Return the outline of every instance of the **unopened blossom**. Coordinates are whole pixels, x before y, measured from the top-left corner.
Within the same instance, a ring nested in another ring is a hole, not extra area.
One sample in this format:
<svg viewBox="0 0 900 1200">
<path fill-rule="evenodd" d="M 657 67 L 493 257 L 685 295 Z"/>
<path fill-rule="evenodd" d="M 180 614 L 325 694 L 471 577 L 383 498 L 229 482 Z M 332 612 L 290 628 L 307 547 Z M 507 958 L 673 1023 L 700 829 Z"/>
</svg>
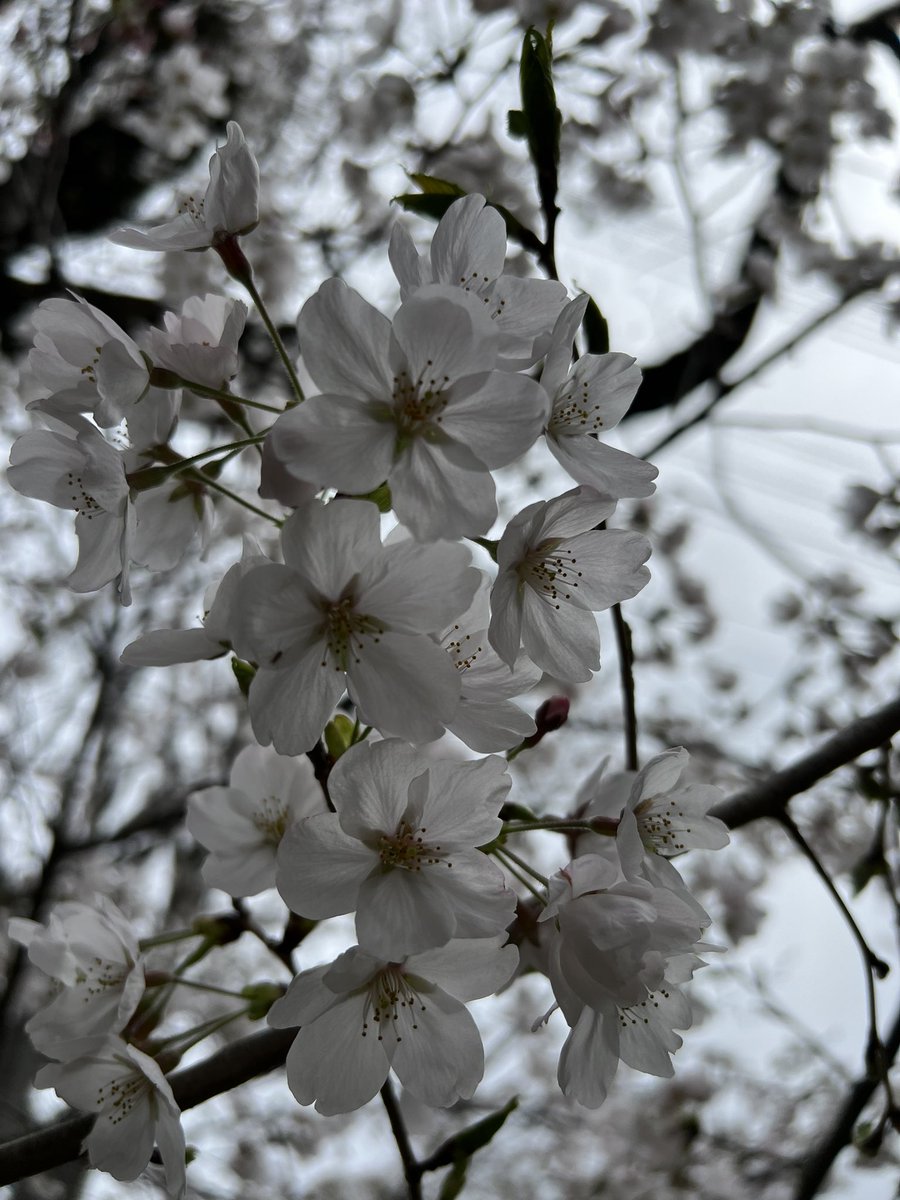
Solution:
<svg viewBox="0 0 900 1200">
<path fill-rule="evenodd" d="M 288 828 L 297 820 L 326 810 L 324 797 L 309 759 L 304 756 L 289 759 L 256 745 L 243 749 L 234 762 L 228 787 L 212 787 L 193 793 L 188 799 L 186 823 L 193 836 L 211 852 L 202 867 L 203 878 L 209 886 L 219 888 L 233 896 L 254 895 L 276 884 L 276 852 Z"/>
<path fill-rule="evenodd" d="M 91 1166 L 106 1171 L 122 1182 L 136 1179 L 146 1167 L 156 1145 L 164 1164 L 168 1194 L 177 1200 L 185 1195 L 185 1141 L 178 1108 L 169 1084 L 155 1060 L 115 1036 L 88 1038 L 74 1044 L 75 1056 L 62 1063 L 50 1063 L 37 1073 L 35 1087 L 52 1087 L 70 1106 L 97 1116 L 84 1144 Z"/>
<path fill-rule="evenodd" d="M 460 289 L 433 285 L 417 290 L 401 307 L 391 322 L 339 279 L 326 280 L 300 311 L 298 329 L 305 365 L 322 392 L 280 416 L 268 436 L 279 465 L 300 480 L 354 494 L 367 493 L 387 480 L 397 518 L 421 541 L 487 533 L 496 515 L 495 487 L 490 471 L 515 461 L 535 442 L 545 423 L 549 407 L 547 395 L 531 378 L 497 370 L 500 336 L 480 302 Z"/>
<path fill-rule="evenodd" d="M 268 1023 L 277 1028 L 300 1027 L 286 1061 L 288 1085 L 300 1104 L 314 1103 L 318 1112 L 328 1115 L 353 1111 L 374 1098 L 392 1069 L 409 1093 L 430 1106 L 445 1107 L 472 1096 L 483 1074 L 484 1058 L 480 1034 L 463 1002 L 491 994 L 503 986 L 514 972 L 519 957 L 515 946 L 502 946 L 506 933 L 491 938 L 453 940 L 441 947 L 397 961 L 383 961 L 354 946 L 332 964 L 301 972 L 268 1013 Z"/>
<path fill-rule="evenodd" d="M 51 1002 L 28 1021 L 25 1028 L 36 1048 L 51 1057 L 66 1057 L 72 1039 L 121 1031 L 133 1014 L 144 991 L 143 961 L 136 937 L 126 918 L 114 904 L 102 899 L 94 906 L 74 901 L 57 904 L 45 925 L 25 918 L 12 918 L 9 922 L 9 937 L 27 948 L 29 961 L 57 982 L 61 989 Z"/>
<path fill-rule="evenodd" d="M 129 247 L 156 251 L 199 250 L 220 245 L 231 237 L 250 232 L 259 222 L 258 198 L 259 170 L 255 158 L 247 146 L 242 130 L 236 122 L 228 122 L 226 144 L 215 151 L 209 162 L 210 182 L 203 197 L 188 196 L 175 219 L 142 232 L 134 229 L 120 229 L 110 236 L 112 241 Z"/>
<path fill-rule="evenodd" d="M 338 760 L 329 777 L 329 791 L 336 812 L 310 817 L 290 827 L 278 850 L 278 890 L 292 910 L 305 917 L 319 919 L 356 910 L 356 935 L 364 951 L 392 960 L 445 943 L 453 938 L 486 937 L 498 933 L 513 919 L 516 897 L 506 886 L 502 872 L 478 848 L 497 837 L 503 826 L 498 814 L 511 784 L 504 760 L 494 756 L 474 762 L 432 761 L 401 741 L 391 740 L 352 747 Z"/>
<path fill-rule="evenodd" d="M 545 433 L 548 447 L 560 464 L 574 480 L 613 498 L 649 496 L 655 489 L 654 480 L 658 472 L 655 466 L 607 444 L 602 440 L 626 413 L 640 385 L 641 373 L 633 358 L 622 353 L 585 354 L 572 366 L 572 345 L 588 302 L 587 295 L 568 303 L 557 319 L 541 376 L 541 383 L 551 399 L 552 407 Z"/>
<path fill-rule="evenodd" d="M 222 390 L 236 374 L 239 366 L 238 343 L 244 330 L 248 309 L 243 303 L 215 294 L 208 294 L 204 297 L 194 296 L 185 301 L 180 315 L 170 312 L 164 314 L 164 329 L 151 328 L 148 335 L 148 351 L 155 365 L 173 372 L 183 380 Z"/>
<path fill-rule="evenodd" d="M 182 663 L 214 659 L 228 653 L 232 648 L 238 617 L 235 605 L 238 585 L 242 577 L 252 568 L 270 562 L 251 539 L 246 538 L 241 560 L 230 568 L 220 582 L 211 586 L 205 596 L 203 621 L 202 626 L 177 630 L 154 630 L 142 635 L 125 647 L 121 657 L 122 662 L 132 667 L 167 666 Z"/>
<path fill-rule="evenodd" d="M 566 298 L 565 286 L 556 281 L 503 274 L 507 245 L 505 219 L 479 195 L 473 193 L 452 203 L 436 227 L 429 254 L 420 257 L 407 230 L 400 223 L 393 228 L 389 251 L 391 264 L 401 287 L 403 301 L 420 288 L 433 284 L 450 285 L 471 294 L 481 303 L 500 335 L 498 366 L 515 370 L 532 365 L 547 349 L 553 324 Z"/>
<path fill-rule="evenodd" d="M 149 385 L 149 368 L 137 345 L 112 319 L 79 296 L 72 299 L 52 298 L 42 302 L 33 318 L 35 330 L 34 347 L 29 353 L 28 364 L 33 379 L 47 394 L 28 406 L 63 418 L 74 413 L 90 413 L 101 427 L 112 427 L 128 415 L 147 393 Z"/>
<path fill-rule="evenodd" d="M 650 553 L 650 545 L 642 535 L 621 530 L 599 530 L 594 528 L 613 513 L 616 502 L 587 487 L 580 487 L 549 501 L 528 505 L 509 523 L 496 550 L 499 570 L 491 595 L 490 641 L 503 661 L 513 666 L 522 648 L 534 663 L 560 680 L 586 682 L 599 667 L 599 635 L 593 613 L 636 595 L 651 578 L 644 564 Z"/>
<path fill-rule="evenodd" d="M 620 1059 L 639 1070 L 666 1077 L 673 1074 L 669 1055 L 682 1044 L 674 1030 L 687 1028 L 692 1020 L 689 1006 L 679 987 L 703 961 L 696 955 L 700 936 L 710 920 L 699 906 L 666 887 L 657 887 L 645 880 L 624 878 L 617 864 L 599 855 L 581 855 L 550 880 L 550 900 L 539 919 L 549 924 L 551 934 L 549 974 L 557 1002 L 572 1030 L 560 1056 L 559 1079 L 562 1090 L 590 1108 L 601 1105 Z"/>
<path fill-rule="evenodd" d="M 281 529 L 284 564 L 263 565 L 249 571 L 238 587 L 237 608 L 241 630 L 234 649 L 258 667 L 249 692 L 250 713 L 256 739 L 283 754 L 302 754 L 314 745 L 346 686 L 364 723 L 417 743 L 440 737 L 459 704 L 460 681 L 455 667 L 433 637 L 468 606 L 480 579 L 464 547 L 445 543 L 381 545 L 379 509 L 367 500 L 336 500 L 326 505 L 314 501 L 298 508 Z"/>
<path fill-rule="evenodd" d="M 79 544 L 78 564 L 66 582 L 76 592 L 95 591 L 115 578 L 122 605 L 131 604 L 129 579 L 130 545 L 134 530 L 134 512 L 130 503 L 124 456 L 107 442 L 99 431 L 82 418 L 74 415 L 56 430 L 35 430 L 22 435 L 12 446 L 7 479 L 13 488 L 24 495 L 76 511 L 75 530 Z"/>
</svg>

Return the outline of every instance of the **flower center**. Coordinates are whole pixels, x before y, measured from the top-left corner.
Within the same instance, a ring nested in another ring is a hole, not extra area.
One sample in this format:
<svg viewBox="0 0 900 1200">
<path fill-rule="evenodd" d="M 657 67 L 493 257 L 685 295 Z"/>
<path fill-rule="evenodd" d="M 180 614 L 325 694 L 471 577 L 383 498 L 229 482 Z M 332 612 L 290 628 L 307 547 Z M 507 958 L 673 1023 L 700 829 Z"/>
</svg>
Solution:
<svg viewBox="0 0 900 1200">
<path fill-rule="evenodd" d="M 85 489 L 82 477 L 71 471 L 66 473 L 66 483 L 71 490 L 70 499 L 70 506 L 75 510 L 77 514 L 85 517 L 90 520 L 93 516 L 104 511 L 102 507 L 90 493 Z"/>
<path fill-rule="evenodd" d="M 132 1070 L 126 1075 L 121 1076 L 101 1085 L 97 1090 L 97 1107 L 106 1110 L 104 1115 L 113 1125 L 117 1125 L 127 1118 L 136 1105 L 140 1103 L 152 1089 L 151 1082 Z"/>
<path fill-rule="evenodd" d="M 691 826 L 685 823 L 687 818 L 674 799 L 670 799 L 663 804 L 658 796 L 642 800 L 633 810 L 637 820 L 641 839 L 645 846 L 664 856 L 678 854 L 686 849 L 686 845 L 681 839 L 681 834 L 688 834 L 692 832 Z"/>
<path fill-rule="evenodd" d="M 404 370 L 393 378 L 393 411 L 398 430 L 398 450 L 410 439 L 419 436 L 434 435 L 439 431 L 434 427 L 442 423 L 442 412 L 448 402 L 443 392 L 451 377 L 445 375 L 439 377 L 429 374 L 434 362 L 429 359 L 422 374 L 415 380 Z"/>
<path fill-rule="evenodd" d="M 590 401 L 588 382 L 584 381 L 577 385 L 574 381 L 566 381 L 555 400 L 548 428 L 551 434 L 556 434 L 574 427 L 579 433 L 598 433 L 604 426 L 605 422 L 600 415 L 601 405 Z"/>
<path fill-rule="evenodd" d="M 84 376 L 92 385 L 96 385 L 96 377 L 95 368 L 100 359 L 102 351 L 102 346 L 93 347 L 94 353 L 93 357 L 83 366 L 79 369 L 79 373 Z"/>
<path fill-rule="evenodd" d="M 288 822 L 288 808 L 277 795 L 262 797 L 258 802 L 259 806 L 253 814 L 252 820 L 255 827 L 262 834 L 265 841 L 277 846 L 283 838 Z"/>
<path fill-rule="evenodd" d="M 376 975 L 368 985 L 368 993 L 363 1015 L 361 1036 L 367 1037 L 370 1027 L 370 1019 L 377 1031 L 377 1041 L 383 1041 L 386 1035 L 394 1038 L 396 1042 L 402 1041 L 401 1029 L 417 1030 L 418 1026 L 415 1019 L 417 1011 L 426 1012 L 426 1006 L 422 1004 L 420 995 L 410 984 L 398 964 L 390 964 Z"/>
<path fill-rule="evenodd" d="M 422 836 L 427 832 L 424 827 L 414 828 L 402 820 L 393 836 L 384 834 L 379 837 L 376 846 L 383 865 L 386 869 L 399 868 L 412 871 L 419 871 L 423 865 L 435 865 L 444 861 L 448 867 L 452 867 L 452 863 L 445 860 L 442 854 L 440 845 L 428 845 Z"/>
<path fill-rule="evenodd" d="M 205 219 L 204 210 L 205 198 L 198 199 L 193 195 L 189 195 L 179 204 L 178 213 L 185 213 L 191 217 L 198 225 L 203 226 Z"/>
<path fill-rule="evenodd" d="M 459 634 L 460 626 L 456 623 L 444 644 L 445 650 L 449 653 L 457 670 L 462 673 L 473 666 L 478 657 L 483 651 L 483 646 L 474 644 L 471 634 Z"/>
<path fill-rule="evenodd" d="M 658 996 L 668 1000 L 670 993 L 661 987 L 658 991 L 648 991 L 645 999 L 634 1005 L 625 1007 L 617 1006 L 618 1021 L 621 1028 L 626 1029 L 630 1026 L 649 1025 L 654 1010 L 658 1010 L 660 1006 L 659 1000 L 654 998 Z"/>
<path fill-rule="evenodd" d="M 583 572 L 577 569 L 577 560 L 564 546 L 564 541 L 549 539 L 530 551 L 517 568 L 519 578 L 559 610 L 561 600 L 569 601 L 579 586 L 578 580 L 582 578 Z"/>
<path fill-rule="evenodd" d="M 96 956 L 87 965 L 79 964 L 76 971 L 76 986 L 82 990 L 82 1003 L 86 1005 L 109 989 L 117 989 L 121 987 L 131 966 Z"/>
<path fill-rule="evenodd" d="M 353 597 L 349 597 L 330 605 L 326 611 L 326 624 L 325 637 L 327 651 L 321 662 L 322 668 L 328 665 L 329 655 L 336 671 L 347 672 L 352 664 L 360 662 L 366 639 L 371 638 L 376 645 L 386 629 L 377 619 L 355 611 Z"/>
</svg>

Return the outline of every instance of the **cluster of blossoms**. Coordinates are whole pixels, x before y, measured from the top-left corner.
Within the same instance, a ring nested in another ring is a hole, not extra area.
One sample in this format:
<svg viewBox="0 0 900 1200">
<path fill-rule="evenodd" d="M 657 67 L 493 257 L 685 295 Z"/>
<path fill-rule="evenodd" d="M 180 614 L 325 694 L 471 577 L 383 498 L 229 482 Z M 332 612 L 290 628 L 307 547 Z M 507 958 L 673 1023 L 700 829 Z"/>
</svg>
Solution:
<svg viewBox="0 0 900 1200">
<path fill-rule="evenodd" d="M 262 446 L 260 495 L 285 509 L 277 547 L 251 541 L 208 599 L 202 627 L 147 632 L 124 650 L 130 666 L 161 666 L 233 655 L 244 664 L 251 726 L 258 743 L 239 754 L 227 785 L 191 797 L 187 825 L 208 853 L 205 882 L 239 898 L 276 887 L 288 910 L 311 923 L 354 912 L 357 942 L 331 963 L 303 969 L 267 1013 L 271 1026 L 299 1029 L 287 1061 L 288 1082 L 298 1101 L 327 1114 L 351 1111 L 373 1098 L 391 1072 L 423 1103 L 445 1107 L 472 1096 L 485 1067 L 480 1035 L 465 1003 L 503 988 L 526 963 L 544 971 L 571 1031 L 559 1061 L 562 1091 L 588 1106 L 600 1105 L 619 1061 L 664 1076 L 691 1016 L 680 988 L 698 965 L 707 918 L 668 859 L 690 847 L 724 845 L 724 827 L 707 813 L 717 789 L 680 783 L 687 753 L 669 750 L 635 773 L 591 780 L 576 822 L 578 855 L 529 896 L 517 894 L 519 856 L 503 850 L 509 838 L 543 825 L 503 820 L 511 780 L 505 760 L 542 733 L 516 700 L 548 674 L 563 683 L 583 683 L 601 666 L 596 613 L 636 595 L 648 581 L 649 543 L 638 533 L 605 527 L 620 499 L 651 494 L 656 469 L 601 440 L 626 412 L 641 378 L 630 356 L 572 354 L 588 297 L 569 299 L 561 283 L 506 275 L 504 219 L 477 194 L 450 205 L 425 256 L 398 225 L 389 248 L 402 302 L 390 320 L 339 279 L 327 280 L 302 308 L 297 324 L 303 363 L 319 392 L 305 399 L 281 346 L 294 393 L 265 434 L 255 434 L 242 406 L 265 407 L 230 393 L 247 309 L 237 301 L 194 297 L 141 347 L 81 299 L 50 301 L 39 309 L 31 371 L 42 393 L 31 406 L 46 424 L 14 444 L 9 480 L 19 491 L 75 510 L 81 554 L 70 585 L 88 591 L 114 580 L 127 604 L 131 564 L 164 570 L 209 533 L 217 477 L 197 462 Z M 144 987 L 137 945 L 111 915 L 89 918 L 77 904 L 44 934 L 19 921 L 14 933 L 64 990 L 28 1027 L 36 1045 L 57 1060 L 38 1081 L 100 1116 L 88 1143 L 92 1161 L 124 1179 L 136 1176 L 157 1141 L 175 1193 L 185 1184 L 175 1101 L 156 1061 L 122 1039 Z M 233 123 L 213 159 L 206 198 L 150 232 L 122 231 L 117 241 L 150 250 L 213 250 L 261 306 L 238 238 L 256 225 L 257 166 Z M 498 517 L 493 470 L 519 461 L 541 437 L 576 486 L 515 514 L 497 540 L 488 538 Z M 216 402 L 247 437 L 186 459 L 173 447 L 181 388 Z M 449 731 L 481 758 L 437 757 L 426 747 Z M 111 944 L 87 959 L 74 929 L 94 921 L 85 945 Z M 85 993 L 91 997 L 77 1022 L 59 1023 Z M 488 573 L 472 557 L 478 544 L 497 565 Z M 376 497 L 397 517 L 388 536 Z"/>
</svg>

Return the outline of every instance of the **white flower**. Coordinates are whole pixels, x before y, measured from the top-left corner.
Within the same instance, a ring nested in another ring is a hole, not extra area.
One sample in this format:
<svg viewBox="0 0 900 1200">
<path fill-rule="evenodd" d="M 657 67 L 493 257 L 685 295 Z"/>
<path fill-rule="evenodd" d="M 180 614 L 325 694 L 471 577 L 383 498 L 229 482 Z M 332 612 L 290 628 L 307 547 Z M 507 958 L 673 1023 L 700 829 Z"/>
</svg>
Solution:
<svg viewBox="0 0 900 1200">
<path fill-rule="evenodd" d="M 29 960 L 62 986 L 58 995 L 27 1022 L 26 1030 L 37 1049 L 51 1057 L 67 1057 L 67 1048 L 73 1039 L 121 1031 L 135 1011 L 144 989 L 144 970 L 138 942 L 122 912 L 109 901 L 101 900 L 96 907 L 78 902 L 61 902 L 51 913 L 46 926 L 21 917 L 9 920 L 9 937 L 27 947 Z"/>
<path fill-rule="evenodd" d="M 590 488 L 580 487 L 547 502 L 538 502 L 525 508 L 508 524 L 497 549 L 499 571 L 491 595 L 492 614 L 488 638 L 504 662 L 514 666 L 521 646 L 538 666 L 563 681 L 584 682 L 599 668 L 599 634 L 592 614 L 635 595 L 650 580 L 649 571 L 643 565 L 650 553 L 650 545 L 642 535 L 620 530 L 598 530 L 594 528 L 615 510 L 615 501 L 602 496 Z"/>
<path fill-rule="evenodd" d="M 486 937 L 497 933 L 512 921 L 517 897 L 505 885 L 503 874 L 478 847 L 496 838 L 503 826 L 498 814 L 511 783 L 503 759 L 492 757 L 475 762 L 430 761 L 402 742 L 393 740 L 351 748 L 340 758 L 329 776 L 329 793 L 337 811 L 299 821 L 286 833 L 278 852 L 278 890 L 292 910 L 303 916 L 318 919 L 356 910 L 357 937 L 363 950 L 390 960 L 447 943 L 451 938 Z"/>
<path fill-rule="evenodd" d="M 428 1105 L 445 1107 L 472 1096 L 483 1074 L 484 1059 L 480 1034 L 462 1002 L 490 994 L 506 984 L 519 958 L 515 946 L 501 947 L 506 933 L 493 938 L 454 941 L 401 962 L 384 962 L 353 947 L 331 965 L 302 972 L 269 1011 L 268 1023 L 278 1028 L 301 1026 L 287 1058 L 287 1079 L 292 1092 L 300 1104 L 316 1103 L 316 1110 L 326 1115 L 354 1111 L 369 1101 L 380 1089 L 392 1068 L 409 1093 Z"/>
<path fill-rule="evenodd" d="M 487 752 L 510 749 L 535 732 L 535 720 L 510 700 L 530 690 L 540 681 L 542 671 L 522 655 L 512 668 L 502 661 L 488 641 L 488 613 L 487 596 L 479 593 L 471 609 L 443 632 L 441 643 L 452 659 L 461 679 L 460 704 L 447 728 L 473 750 Z"/>
<path fill-rule="evenodd" d="M 495 370 L 499 339 L 495 328 L 478 301 L 458 288 L 431 286 L 418 290 L 400 308 L 392 323 L 340 280 L 327 280 L 304 306 L 297 323 L 305 365 L 322 392 L 279 417 L 269 435 L 276 461 L 297 479 L 358 495 L 388 481 L 397 518 L 420 540 L 487 533 L 497 513 L 491 469 L 511 464 L 534 443 L 545 423 L 549 407 L 547 395 L 532 379 Z"/>
<path fill-rule="evenodd" d="M 560 1056 L 558 1076 L 562 1091 L 590 1108 L 602 1104 L 620 1059 L 636 1069 L 664 1077 L 673 1074 L 669 1055 L 682 1044 L 674 1030 L 691 1025 L 690 1006 L 678 987 L 703 961 L 694 953 L 708 918 L 695 902 L 666 887 L 657 887 L 645 880 L 623 879 L 616 864 L 598 855 L 582 855 L 550 879 L 550 901 L 538 920 L 552 921 L 549 972 L 556 1000 L 572 1030 Z"/>
<path fill-rule="evenodd" d="M 186 823 L 193 836 L 211 852 L 202 867 L 203 878 L 209 886 L 219 888 L 233 896 L 254 895 L 275 885 L 277 849 L 291 823 L 325 809 L 325 800 L 307 757 L 287 758 L 256 746 L 248 746 L 240 753 L 233 764 L 229 787 L 212 787 L 192 794 L 188 800 Z"/>
<path fill-rule="evenodd" d="M 181 315 L 166 311 L 163 318 L 165 330 L 151 329 L 148 336 L 148 348 L 155 365 L 172 371 L 186 381 L 199 383 L 212 388 L 222 389 L 236 374 L 239 366 L 238 345 L 247 317 L 247 307 L 241 302 L 214 294 L 189 298 L 183 305 Z"/>
<path fill-rule="evenodd" d="M 64 1063 L 52 1063 L 42 1068 L 36 1076 L 35 1087 L 53 1087 L 59 1096 L 75 1108 L 98 1115 L 84 1145 L 92 1166 L 110 1173 L 120 1181 L 136 1180 L 148 1163 L 156 1144 L 164 1163 L 168 1193 L 177 1200 L 185 1195 L 185 1141 L 180 1122 L 180 1112 L 169 1085 L 155 1060 L 116 1037 L 108 1036 L 85 1039 L 77 1044 L 78 1056 Z"/>
<path fill-rule="evenodd" d="M 191 545 L 196 541 L 198 558 L 204 556 L 211 536 L 214 514 L 214 508 L 202 485 L 191 480 L 183 481 L 177 479 L 157 487 L 139 492 L 133 500 L 136 525 L 131 550 L 132 560 L 154 571 L 170 570 L 180 562 Z"/>
<path fill-rule="evenodd" d="M 540 380 L 552 401 L 552 412 L 545 432 L 548 448 L 573 479 L 614 498 L 648 496 L 656 489 L 653 481 L 658 473 L 653 465 L 597 440 L 616 425 L 627 411 L 640 384 L 641 373 L 633 358 L 621 353 L 585 354 L 571 367 L 572 345 L 589 297 L 582 296 L 568 304 L 557 319 Z"/>
<path fill-rule="evenodd" d="M 55 298 L 44 301 L 34 315 L 35 339 L 28 361 L 31 373 L 49 395 L 31 403 L 28 407 L 63 417 L 75 413 L 90 412 L 100 426 L 110 427 L 119 423 L 148 392 L 150 370 L 137 345 L 117 324 L 104 313 L 76 295 L 74 300 Z"/>
<path fill-rule="evenodd" d="M 218 658 L 231 650 L 237 622 L 237 614 L 235 606 L 237 588 L 240 580 L 250 569 L 270 561 L 261 552 L 256 544 L 249 537 L 245 542 L 241 561 L 230 567 L 219 584 L 210 586 L 205 597 L 203 626 L 181 630 L 154 630 L 143 635 L 125 647 L 121 657 L 122 662 L 132 667 L 163 666 Z"/>
<path fill-rule="evenodd" d="M 219 245 L 230 237 L 250 232 L 257 225 L 259 218 L 258 204 L 259 168 L 246 143 L 238 123 L 228 122 L 226 144 L 215 151 L 209 162 L 210 181 L 204 197 L 198 203 L 192 195 L 182 204 L 182 210 L 175 219 L 143 232 L 133 229 L 119 229 L 110 237 L 113 242 L 134 248 L 161 251 L 198 250 Z"/>
<path fill-rule="evenodd" d="M 130 503 L 123 456 L 106 442 L 98 430 L 83 419 L 73 415 L 61 431 L 37 430 L 23 434 L 12 446 L 7 480 L 19 493 L 76 511 L 75 530 L 79 543 L 79 562 L 67 581 L 75 592 L 94 591 L 116 578 L 121 601 L 124 606 L 132 603 L 129 582 L 130 544 L 134 528 L 134 513 Z"/>
<path fill-rule="evenodd" d="M 367 501 L 336 500 L 326 506 L 314 501 L 297 509 L 281 530 L 285 565 L 272 564 L 251 569 L 239 585 L 237 603 L 241 630 L 234 649 L 259 665 L 249 693 L 250 714 L 256 739 L 284 754 L 302 754 L 314 745 L 346 685 L 363 721 L 380 730 L 418 743 L 439 737 L 459 704 L 460 681 L 452 662 L 432 637 L 469 604 L 480 579 L 463 546 L 406 544 L 381 546 L 379 509 Z"/>
<path fill-rule="evenodd" d="M 502 274 L 506 255 L 506 229 L 503 217 L 478 194 L 472 194 L 454 201 L 441 219 L 433 236 L 429 256 L 419 256 L 407 231 L 400 223 L 393 228 L 390 246 L 390 261 L 401 287 L 401 296 L 404 301 L 419 288 L 432 284 L 452 285 L 476 297 L 494 323 L 500 336 L 498 366 L 515 370 L 532 365 L 546 351 L 551 327 L 566 299 L 566 289 L 560 282 Z"/>
</svg>

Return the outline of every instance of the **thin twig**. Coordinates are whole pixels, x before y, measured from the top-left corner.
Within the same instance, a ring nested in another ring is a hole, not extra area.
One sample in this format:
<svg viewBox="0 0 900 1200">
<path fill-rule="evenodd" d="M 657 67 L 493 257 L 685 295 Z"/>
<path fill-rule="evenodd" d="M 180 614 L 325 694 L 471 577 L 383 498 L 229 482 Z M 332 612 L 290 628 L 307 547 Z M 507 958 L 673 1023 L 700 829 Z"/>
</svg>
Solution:
<svg viewBox="0 0 900 1200">
<path fill-rule="evenodd" d="M 421 1179 L 422 1169 L 414 1154 L 399 1105 L 389 1077 L 381 1089 L 381 1095 L 403 1166 L 408 1192 L 409 1200 L 422 1200 Z"/>
<path fill-rule="evenodd" d="M 633 668 L 634 661 L 631 630 L 622 613 L 621 604 L 614 604 L 611 610 L 617 645 L 623 710 L 626 769 L 632 771 L 638 770 L 638 735 Z"/>
</svg>

